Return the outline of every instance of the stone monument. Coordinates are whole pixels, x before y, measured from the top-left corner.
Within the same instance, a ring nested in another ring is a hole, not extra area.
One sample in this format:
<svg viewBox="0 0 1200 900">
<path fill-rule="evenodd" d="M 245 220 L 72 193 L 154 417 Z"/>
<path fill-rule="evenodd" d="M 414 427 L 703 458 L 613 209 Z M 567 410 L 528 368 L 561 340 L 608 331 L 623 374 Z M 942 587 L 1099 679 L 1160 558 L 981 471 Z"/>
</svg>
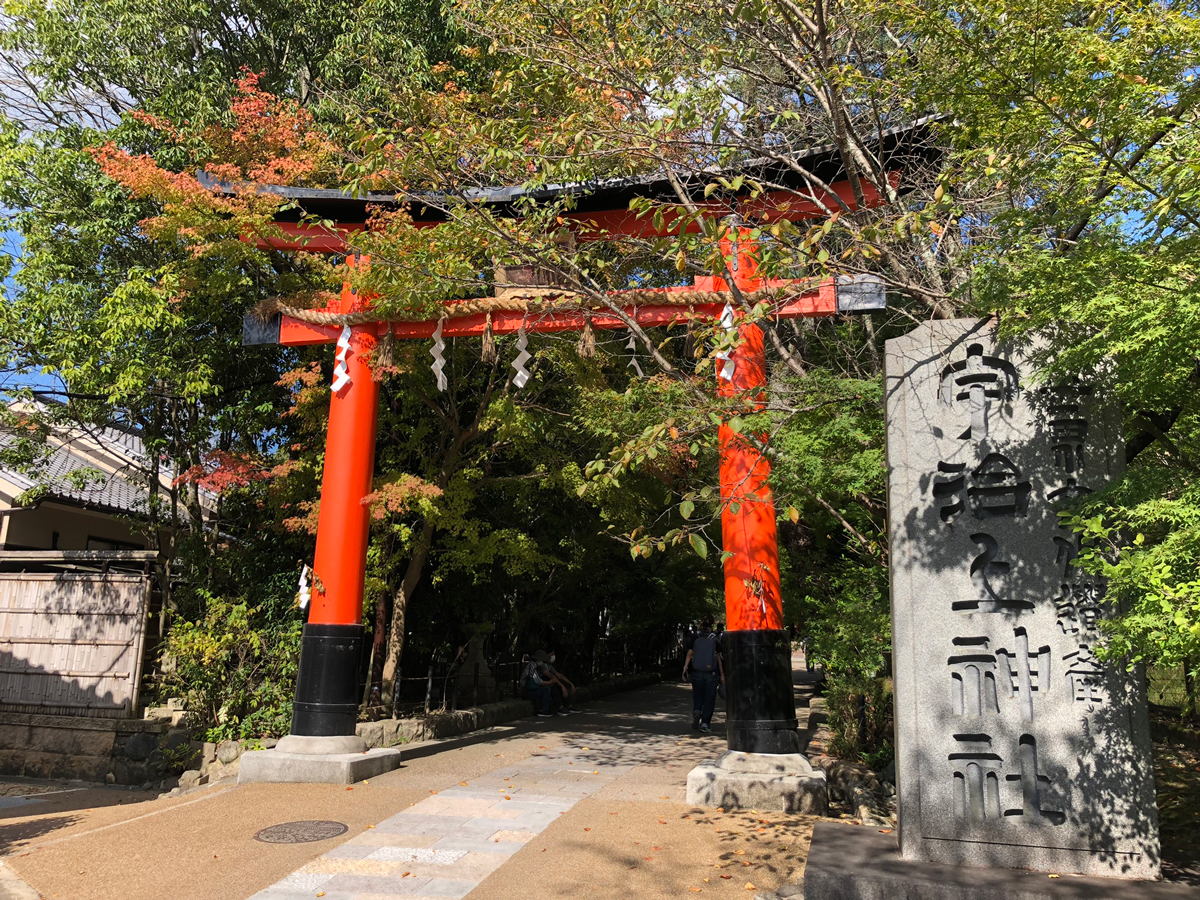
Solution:
<svg viewBox="0 0 1200 900">
<path fill-rule="evenodd" d="M 993 321 L 956 320 L 930 323 L 887 343 L 886 369 L 892 601 L 901 856 L 913 860 L 1150 879 L 1159 877 L 1157 822 L 1144 684 L 1141 676 L 1095 658 L 1100 619 L 1107 614 L 1103 581 L 1073 566 L 1080 547 L 1076 534 L 1059 525 L 1057 509 L 1119 476 L 1124 464 L 1119 414 L 1090 384 L 1054 386 L 1038 382 L 1027 355 L 996 345 Z"/>
</svg>

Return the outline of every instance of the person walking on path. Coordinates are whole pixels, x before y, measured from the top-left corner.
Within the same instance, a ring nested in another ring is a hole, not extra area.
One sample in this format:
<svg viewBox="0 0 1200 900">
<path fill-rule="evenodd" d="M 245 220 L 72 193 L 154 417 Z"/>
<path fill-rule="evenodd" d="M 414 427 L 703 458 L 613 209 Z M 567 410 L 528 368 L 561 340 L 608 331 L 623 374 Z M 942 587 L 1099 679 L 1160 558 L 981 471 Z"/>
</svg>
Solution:
<svg viewBox="0 0 1200 900">
<path fill-rule="evenodd" d="M 711 733 L 711 721 L 715 707 L 719 684 L 724 684 L 724 678 L 721 643 L 713 628 L 713 619 L 707 616 L 701 623 L 700 632 L 696 634 L 686 656 L 683 667 L 683 681 L 690 677 L 693 693 L 693 708 L 692 729 L 707 733 Z"/>
</svg>

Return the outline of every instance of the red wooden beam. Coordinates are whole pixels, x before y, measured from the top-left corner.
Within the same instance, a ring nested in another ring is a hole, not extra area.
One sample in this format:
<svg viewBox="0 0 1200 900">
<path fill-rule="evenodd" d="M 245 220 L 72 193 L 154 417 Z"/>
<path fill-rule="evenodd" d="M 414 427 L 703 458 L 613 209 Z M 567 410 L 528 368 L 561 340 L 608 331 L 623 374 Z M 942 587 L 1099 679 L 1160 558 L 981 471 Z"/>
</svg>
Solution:
<svg viewBox="0 0 1200 900">
<path fill-rule="evenodd" d="M 524 313 L 508 311 L 493 311 L 492 326 L 494 334 L 515 334 L 524 322 L 527 333 L 583 330 L 586 314 L 577 311 Z M 690 317 L 718 318 L 724 307 L 724 302 L 689 305 L 640 303 L 623 307 L 624 312 L 641 325 L 647 327 L 686 323 Z M 774 315 L 780 318 L 823 317 L 837 314 L 836 294 L 834 280 L 830 278 L 801 292 L 781 305 Z M 278 343 L 291 346 L 311 345 L 334 342 L 341 327 L 310 324 L 288 316 L 282 316 Z M 482 336 L 486 326 L 486 313 L 448 317 L 443 327 L 443 336 Z M 409 322 L 393 322 L 390 326 L 395 337 L 402 339 L 431 337 L 437 326 L 437 319 Z M 628 327 L 624 321 L 611 313 L 593 312 L 591 316 L 592 327 L 598 329 L 620 329 Z M 388 323 L 380 322 L 372 326 L 381 335 L 388 327 Z M 771 281 L 768 286 L 785 288 L 789 281 Z M 665 288 L 663 294 L 688 290 L 693 288 Z M 621 292 L 614 292 L 613 297 L 618 299 Z"/>
</svg>

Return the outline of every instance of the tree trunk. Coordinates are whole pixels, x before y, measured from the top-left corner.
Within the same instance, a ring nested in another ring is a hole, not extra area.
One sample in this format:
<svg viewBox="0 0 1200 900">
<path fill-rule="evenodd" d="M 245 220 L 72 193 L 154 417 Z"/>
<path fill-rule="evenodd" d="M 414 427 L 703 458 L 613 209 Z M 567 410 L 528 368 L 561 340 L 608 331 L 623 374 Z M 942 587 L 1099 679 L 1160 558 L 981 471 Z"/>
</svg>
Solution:
<svg viewBox="0 0 1200 900">
<path fill-rule="evenodd" d="M 384 645 L 387 632 L 388 616 L 388 606 L 386 597 L 382 596 L 377 600 L 371 655 L 371 664 L 368 682 L 367 696 L 364 702 L 368 705 L 376 705 L 382 702 L 384 659 Z"/>
<path fill-rule="evenodd" d="M 1185 657 L 1183 664 L 1183 672 L 1185 691 L 1185 698 L 1183 712 L 1184 718 L 1196 718 L 1200 710 L 1200 697 L 1197 692 L 1197 687 L 1194 675 L 1194 660 L 1190 657 Z"/>
<path fill-rule="evenodd" d="M 382 699 L 384 708 L 394 710 L 400 694 L 395 688 L 398 677 L 398 670 L 405 636 L 407 604 L 418 584 L 431 547 L 434 527 L 431 521 L 426 519 L 414 548 L 404 577 L 393 598 L 393 606 L 382 678 Z"/>
</svg>

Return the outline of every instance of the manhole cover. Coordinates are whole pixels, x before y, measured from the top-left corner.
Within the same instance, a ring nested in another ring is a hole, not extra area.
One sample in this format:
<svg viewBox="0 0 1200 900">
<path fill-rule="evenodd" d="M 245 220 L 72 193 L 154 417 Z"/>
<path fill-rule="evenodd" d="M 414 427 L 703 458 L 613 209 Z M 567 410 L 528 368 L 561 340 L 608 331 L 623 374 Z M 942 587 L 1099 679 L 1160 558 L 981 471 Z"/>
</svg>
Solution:
<svg viewBox="0 0 1200 900">
<path fill-rule="evenodd" d="M 277 824 L 263 829 L 253 835 L 256 841 L 279 844 L 289 844 L 322 841 L 342 835 L 348 831 L 348 825 L 334 821 L 322 820 L 308 820 Z"/>
</svg>

